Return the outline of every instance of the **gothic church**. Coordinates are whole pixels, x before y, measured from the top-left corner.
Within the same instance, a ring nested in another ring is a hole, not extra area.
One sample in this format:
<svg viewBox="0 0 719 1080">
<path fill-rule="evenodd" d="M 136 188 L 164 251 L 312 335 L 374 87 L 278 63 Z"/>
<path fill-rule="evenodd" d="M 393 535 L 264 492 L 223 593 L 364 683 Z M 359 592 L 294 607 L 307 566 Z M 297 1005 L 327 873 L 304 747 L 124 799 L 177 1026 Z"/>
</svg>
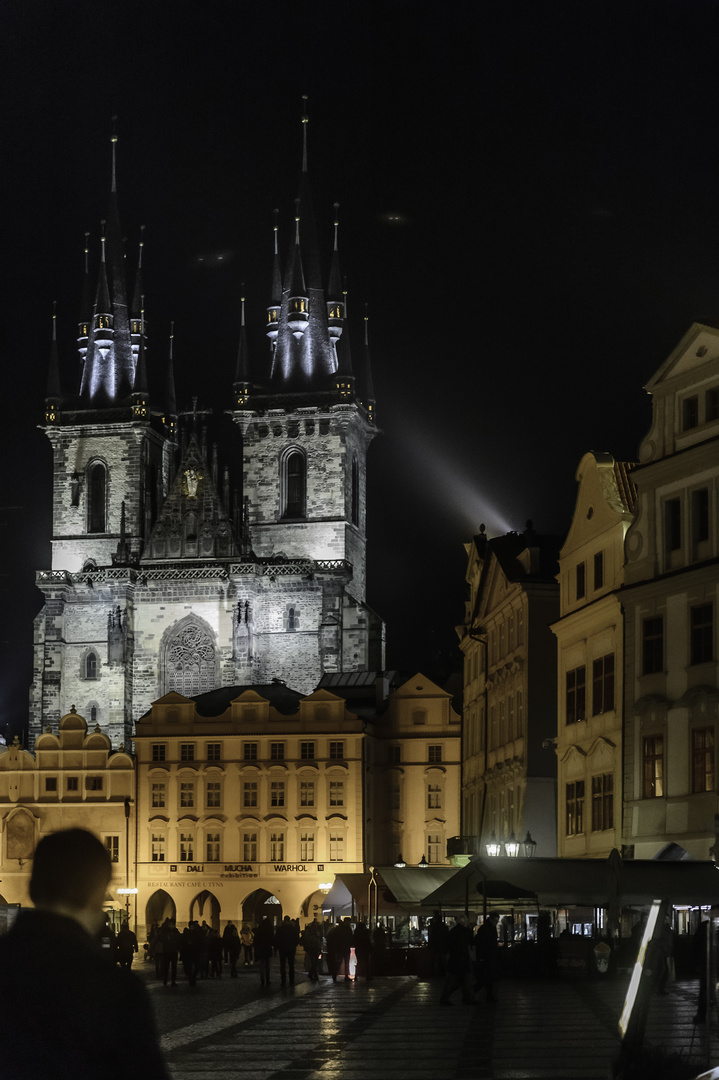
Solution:
<svg viewBox="0 0 719 1080">
<path fill-rule="evenodd" d="M 235 381 L 228 379 L 227 402 L 235 427 L 236 458 L 222 469 L 193 420 L 183 421 L 176 402 L 171 348 L 164 375 L 164 398 L 156 401 L 149 395 L 141 254 L 132 287 L 127 279 L 117 201 L 114 135 L 110 201 L 94 294 L 88 273 L 79 332 L 80 378 L 70 394 L 61 390 L 55 328 L 46 396 L 45 427 L 54 455 L 52 566 L 36 575 L 45 603 L 35 621 L 33 682 L 30 697 L 30 747 L 45 728 L 57 731 L 59 720 L 74 708 L 118 744 L 130 745 L 135 724 L 155 700 L 173 690 L 189 698 L 221 686 L 263 686 L 277 678 L 303 694 L 312 693 L 325 673 L 384 668 L 384 626 L 366 604 L 366 456 L 376 431 L 365 322 L 365 350 L 357 380 L 353 373 L 335 227 L 334 246 L 325 287 L 310 196 L 307 163 L 307 117 L 303 117 L 303 159 L 291 247 L 281 264 L 276 227 L 272 273 L 268 261 L 267 360 L 263 373 L 250 367 L 243 308 Z"/>
</svg>

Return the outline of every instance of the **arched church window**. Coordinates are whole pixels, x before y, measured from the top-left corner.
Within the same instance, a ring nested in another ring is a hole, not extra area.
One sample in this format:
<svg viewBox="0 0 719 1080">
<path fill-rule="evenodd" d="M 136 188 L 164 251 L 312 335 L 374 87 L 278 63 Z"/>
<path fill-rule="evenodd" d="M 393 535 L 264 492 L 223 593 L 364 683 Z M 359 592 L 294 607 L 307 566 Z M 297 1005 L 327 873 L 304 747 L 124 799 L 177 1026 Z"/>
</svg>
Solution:
<svg viewBox="0 0 719 1080">
<path fill-rule="evenodd" d="M 90 721 L 93 726 L 97 723 L 98 719 L 98 711 L 96 705 L 92 705 L 90 709 Z"/>
<path fill-rule="evenodd" d="M 184 627 L 168 646 L 166 668 L 166 681 L 165 692 L 173 691 L 190 698 L 213 689 L 215 685 L 215 648 L 209 634 L 199 625 L 190 625 Z"/>
<path fill-rule="evenodd" d="M 304 518 L 306 513 L 306 461 L 305 456 L 299 449 L 293 449 L 283 458 L 282 493 L 282 518 Z"/>
<path fill-rule="evenodd" d="M 88 502 L 87 513 L 87 529 L 89 533 L 103 533 L 107 530 L 106 513 L 106 468 L 102 462 L 95 462 L 88 468 L 87 481 Z"/>
<path fill-rule="evenodd" d="M 352 462 L 351 489 L 351 522 L 355 525 L 359 525 L 359 469 L 357 459 L 355 456 Z"/>
<path fill-rule="evenodd" d="M 298 631 L 300 624 L 300 609 L 294 606 L 289 606 L 286 611 L 285 627 L 287 631 Z"/>
<path fill-rule="evenodd" d="M 97 653 L 91 650 L 85 657 L 84 672 L 85 679 L 90 680 L 97 680 L 99 676 L 99 662 Z"/>
</svg>

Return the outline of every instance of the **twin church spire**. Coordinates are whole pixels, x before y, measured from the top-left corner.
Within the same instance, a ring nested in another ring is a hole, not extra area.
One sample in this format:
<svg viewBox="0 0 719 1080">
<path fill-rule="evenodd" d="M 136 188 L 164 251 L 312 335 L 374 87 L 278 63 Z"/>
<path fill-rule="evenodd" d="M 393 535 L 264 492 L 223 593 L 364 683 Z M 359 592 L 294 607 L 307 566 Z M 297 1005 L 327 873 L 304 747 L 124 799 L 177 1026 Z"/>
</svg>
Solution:
<svg viewBox="0 0 719 1080">
<path fill-rule="evenodd" d="M 355 384 L 346 325 L 346 293 L 340 273 L 338 203 L 334 208 L 334 240 L 327 283 L 323 288 L 319 247 L 309 184 L 307 139 L 308 115 L 302 115 L 302 166 L 291 239 L 283 273 L 280 254 L 279 211 L 275 211 L 273 260 L 266 330 L 270 343 L 269 365 L 252 369 L 245 322 L 245 289 L 242 296 L 240 337 L 233 385 L 234 409 L 252 408 L 251 398 L 277 395 L 330 394 L 342 400 L 355 399 Z M 146 354 L 146 328 L 142 270 L 145 226 L 141 228 L 133 292 L 128 286 L 118 205 L 116 175 L 117 134 L 113 131 L 111 185 L 107 217 L 101 225 L 99 269 L 93 295 L 88 267 L 89 233 L 85 237 L 85 285 L 78 339 L 81 367 L 79 391 L 73 394 L 72 411 L 130 410 L 134 420 L 150 418 Z M 51 423 L 59 421 L 63 400 L 60 392 L 58 358 L 53 355 L 46 397 L 46 419 Z M 373 405 L 370 382 L 363 371 L 361 402 L 371 417 Z M 164 409 L 175 410 L 171 359 L 167 377 L 172 384 Z"/>
</svg>

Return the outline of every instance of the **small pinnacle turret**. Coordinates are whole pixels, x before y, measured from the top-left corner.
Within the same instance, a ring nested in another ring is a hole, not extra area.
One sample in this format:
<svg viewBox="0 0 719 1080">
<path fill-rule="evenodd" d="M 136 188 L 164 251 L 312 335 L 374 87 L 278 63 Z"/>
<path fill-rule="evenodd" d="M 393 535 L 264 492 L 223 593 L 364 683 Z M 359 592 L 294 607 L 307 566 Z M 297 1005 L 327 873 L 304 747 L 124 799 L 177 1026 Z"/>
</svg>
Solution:
<svg viewBox="0 0 719 1080">
<path fill-rule="evenodd" d="M 144 240 L 144 233 L 145 225 L 140 227 L 140 236 L 137 265 L 130 323 L 132 352 L 136 365 L 140 349 L 141 325 L 141 311 L 143 305 L 142 267 Z M 146 328 L 143 320 L 142 334 Z"/>
<path fill-rule="evenodd" d="M 166 404 L 166 412 L 164 421 L 169 437 L 174 441 L 176 436 L 177 420 L 176 394 L 174 372 L 174 320 L 170 324 L 169 347 L 165 390 Z"/>
<path fill-rule="evenodd" d="M 364 328 L 364 364 L 362 398 L 361 399 L 369 418 L 373 423 L 375 419 L 374 415 L 375 403 L 369 345 L 368 326 L 369 318 L 367 305 L 365 305 Z"/>
<path fill-rule="evenodd" d="M 135 374 L 134 390 L 131 396 L 133 419 L 138 420 L 148 421 L 150 416 L 145 344 L 144 315 L 144 294 L 140 301 L 140 315 L 138 329 L 139 349 Z"/>
<path fill-rule="evenodd" d="M 344 314 L 344 307 L 338 249 L 338 230 L 339 226 L 338 215 L 339 204 L 335 202 L 334 237 L 333 253 L 327 289 L 327 307 L 328 327 L 330 336 L 337 349 L 337 342 L 342 334 Z"/>
<path fill-rule="evenodd" d="M 59 364 L 59 357 L 57 343 L 57 301 L 53 305 L 52 328 L 52 335 L 45 403 L 45 418 L 47 423 L 56 423 L 59 417 L 61 402 L 61 390 Z"/>
<path fill-rule="evenodd" d="M 279 317 L 282 300 L 282 281 L 278 245 L 278 223 L 279 211 L 276 207 L 274 211 L 274 249 L 271 294 L 271 302 L 267 309 L 267 335 L 270 339 L 273 353 L 275 348 L 278 331 Z"/>
</svg>

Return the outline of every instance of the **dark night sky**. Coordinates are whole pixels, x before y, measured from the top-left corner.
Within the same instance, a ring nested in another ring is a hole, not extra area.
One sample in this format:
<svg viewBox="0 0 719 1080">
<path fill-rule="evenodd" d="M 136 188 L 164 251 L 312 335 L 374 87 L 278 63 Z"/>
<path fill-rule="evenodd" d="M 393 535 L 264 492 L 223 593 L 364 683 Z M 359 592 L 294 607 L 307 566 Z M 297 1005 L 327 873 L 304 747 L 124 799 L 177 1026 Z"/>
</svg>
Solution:
<svg viewBox="0 0 719 1080">
<path fill-rule="evenodd" d="M 719 7 L 713 0 L 586 2 L 366 2 L 205 0 L 201 3 L 121 0 L 9 1 L 4 5 L 2 62 L 3 242 L 4 488 L 0 518 L 3 564 L 0 725 L 23 726 L 31 671 L 31 620 L 38 603 L 33 570 L 49 566 L 50 457 L 41 422 L 53 299 L 58 301 L 60 348 L 68 384 L 76 371 L 75 326 L 79 313 L 84 231 L 96 237 L 108 201 L 110 117 L 117 113 L 120 211 L 133 258 L 140 224 L 146 225 L 145 286 L 152 359 L 165 359 L 169 319 L 176 319 L 175 351 L 180 398 L 227 409 L 237 344 L 241 282 L 246 282 L 251 346 L 257 359 L 268 355 L 263 323 L 269 288 L 272 210 L 277 205 L 288 236 L 299 167 L 301 94 L 309 94 L 310 165 L 315 212 L 329 255 L 333 201 L 341 202 L 341 252 L 356 330 L 368 302 L 378 418 L 383 433 L 370 450 L 369 601 L 388 621 L 388 666 L 428 670 L 434 654 L 452 649 L 463 603 L 464 543 L 484 520 L 491 534 L 522 528 L 529 517 L 538 531 L 565 534 L 573 507 L 575 466 L 588 448 L 633 459 L 651 413 L 642 387 L 694 319 L 719 315 L 719 82 L 715 61 Z"/>
</svg>

